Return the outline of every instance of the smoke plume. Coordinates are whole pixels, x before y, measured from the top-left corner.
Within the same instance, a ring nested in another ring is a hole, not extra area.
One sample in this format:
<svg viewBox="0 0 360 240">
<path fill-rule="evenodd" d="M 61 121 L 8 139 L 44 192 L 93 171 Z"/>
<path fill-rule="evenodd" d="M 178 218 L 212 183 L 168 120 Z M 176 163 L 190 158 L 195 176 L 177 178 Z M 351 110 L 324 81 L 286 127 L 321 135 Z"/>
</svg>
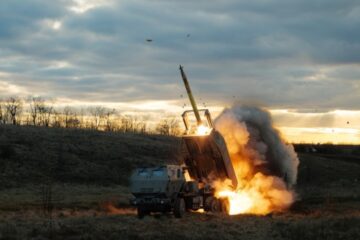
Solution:
<svg viewBox="0 0 360 240">
<path fill-rule="evenodd" d="M 292 185 L 296 183 L 297 175 L 297 169 L 299 162 L 297 155 L 294 150 L 293 146 L 284 142 L 279 133 L 273 126 L 270 114 L 265 110 L 255 107 L 234 105 L 230 108 L 224 110 L 215 121 L 215 127 L 224 137 L 229 147 L 229 151 L 231 155 L 236 154 L 250 159 L 255 167 L 261 172 L 266 175 L 276 175 L 285 179 L 287 183 Z"/>
<path fill-rule="evenodd" d="M 287 209 L 294 200 L 293 192 L 287 189 L 296 183 L 297 177 L 297 169 L 299 161 L 292 145 L 285 143 L 280 134 L 273 126 L 270 114 L 265 110 L 255 107 L 234 105 L 230 108 L 225 109 L 215 120 L 215 127 L 224 137 L 238 180 L 238 188 L 235 193 L 223 186 L 227 183 L 217 183 L 218 194 L 228 196 L 232 202 L 233 214 L 244 213 L 266 214 L 272 211 Z M 244 209 L 244 202 L 248 201 L 249 205 Z"/>
</svg>

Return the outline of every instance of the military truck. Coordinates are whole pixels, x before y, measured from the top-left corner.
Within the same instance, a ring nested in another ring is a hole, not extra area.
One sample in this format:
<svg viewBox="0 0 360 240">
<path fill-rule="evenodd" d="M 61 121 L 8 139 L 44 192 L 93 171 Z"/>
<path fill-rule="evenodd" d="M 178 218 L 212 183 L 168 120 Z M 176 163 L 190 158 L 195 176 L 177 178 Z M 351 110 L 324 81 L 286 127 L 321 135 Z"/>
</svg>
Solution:
<svg viewBox="0 0 360 240">
<path fill-rule="evenodd" d="M 220 133 L 214 129 L 210 113 L 208 109 L 198 109 L 190 88 L 188 81 L 182 66 L 180 66 L 180 71 L 190 102 L 192 106 L 192 110 L 185 111 L 182 115 L 185 127 L 185 132 L 182 138 L 184 145 L 184 163 L 181 165 L 171 165 L 143 168 L 139 168 L 134 171 L 131 177 L 131 191 L 135 198 L 131 200 L 131 204 L 137 207 L 138 215 L 141 218 L 152 212 L 173 212 L 176 218 L 182 217 L 185 211 L 196 211 L 200 209 L 207 211 L 218 212 L 222 211 L 227 212 L 228 204 L 227 199 L 217 199 L 212 185 L 214 179 L 219 180 L 230 179 L 234 188 L 236 188 L 237 184 L 236 176 L 224 139 Z"/>
<path fill-rule="evenodd" d="M 137 207 L 138 215 L 140 219 L 151 212 L 169 212 L 173 211 L 176 217 L 181 217 L 186 210 L 183 191 L 186 184 L 186 180 L 184 175 L 182 166 L 174 165 L 164 165 L 166 166 L 161 166 L 145 168 L 139 168 L 134 171 L 131 178 L 131 189 L 132 193 L 135 197 L 131 202 L 131 204 Z"/>
</svg>

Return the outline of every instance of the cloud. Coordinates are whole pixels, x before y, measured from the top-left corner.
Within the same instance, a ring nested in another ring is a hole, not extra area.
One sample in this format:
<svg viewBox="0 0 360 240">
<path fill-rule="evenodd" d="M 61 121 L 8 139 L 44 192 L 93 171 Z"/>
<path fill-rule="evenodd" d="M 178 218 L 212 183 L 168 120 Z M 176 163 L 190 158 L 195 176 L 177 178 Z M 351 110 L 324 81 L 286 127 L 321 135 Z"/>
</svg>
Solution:
<svg viewBox="0 0 360 240">
<path fill-rule="evenodd" d="M 0 76 L 1 82 L 35 94 L 57 98 L 68 98 L 80 101 L 90 101 L 119 102 L 147 100 L 177 100 L 181 94 L 185 94 L 178 70 L 178 65 L 183 63 L 197 98 L 216 105 L 229 103 L 235 100 L 242 102 L 254 102 L 273 108 L 321 109 L 325 111 L 332 109 L 359 109 L 360 95 L 359 73 L 360 51 L 360 2 L 351 0 L 287 1 L 283 0 L 263 1 L 240 1 L 230 0 L 209 2 L 205 1 L 147 1 L 143 0 L 105 1 L 95 0 L 89 1 L 1 0 L 0 8 L 0 72 L 7 73 L 7 78 Z M 152 39 L 152 43 L 145 40 Z"/>
</svg>

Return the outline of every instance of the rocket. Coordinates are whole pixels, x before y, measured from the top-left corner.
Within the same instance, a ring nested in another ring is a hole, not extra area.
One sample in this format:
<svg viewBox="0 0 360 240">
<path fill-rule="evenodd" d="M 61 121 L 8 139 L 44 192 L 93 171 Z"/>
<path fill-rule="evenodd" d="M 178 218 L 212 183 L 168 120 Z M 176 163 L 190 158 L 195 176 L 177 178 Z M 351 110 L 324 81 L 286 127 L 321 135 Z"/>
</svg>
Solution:
<svg viewBox="0 0 360 240">
<path fill-rule="evenodd" d="M 181 74 L 186 90 L 191 104 L 193 109 L 193 111 L 195 115 L 197 123 L 198 126 L 202 125 L 202 122 L 198 109 L 194 98 L 188 81 L 185 73 L 182 66 L 180 65 L 179 69 L 180 69 Z"/>
</svg>

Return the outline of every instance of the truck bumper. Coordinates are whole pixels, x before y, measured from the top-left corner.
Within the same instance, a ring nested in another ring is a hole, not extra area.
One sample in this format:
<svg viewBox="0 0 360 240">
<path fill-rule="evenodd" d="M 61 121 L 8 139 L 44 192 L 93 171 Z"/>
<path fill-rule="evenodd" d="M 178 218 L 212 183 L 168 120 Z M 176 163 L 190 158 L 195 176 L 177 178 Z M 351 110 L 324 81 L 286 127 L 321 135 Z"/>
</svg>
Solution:
<svg viewBox="0 0 360 240">
<path fill-rule="evenodd" d="M 154 198 L 148 198 L 150 199 L 144 198 L 134 198 L 136 199 L 131 199 L 130 202 L 131 205 L 137 207 L 143 207 L 147 209 L 148 211 L 159 212 L 170 211 L 171 209 L 171 201 L 170 199 Z"/>
</svg>

